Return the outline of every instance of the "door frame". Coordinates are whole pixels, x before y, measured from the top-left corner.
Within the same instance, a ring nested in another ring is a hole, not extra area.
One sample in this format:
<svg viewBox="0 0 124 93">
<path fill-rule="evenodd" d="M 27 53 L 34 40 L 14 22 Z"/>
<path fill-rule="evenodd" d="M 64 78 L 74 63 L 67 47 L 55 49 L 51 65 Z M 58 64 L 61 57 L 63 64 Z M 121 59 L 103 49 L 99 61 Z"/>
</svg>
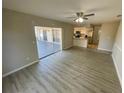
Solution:
<svg viewBox="0 0 124 93">
<path fill-rule="evenodd" d="M 35 39 L 36 43 L 37 41 L 36 42 L 37 39 L 36 38 L 35 27 L 47 28 L 54 29 L 60 29 L 60 51 L 64 50 L 63 49 L 63 28 L 61 27 L 50 27 L 38 25 L 35 25 L 34 27 Z M 37 46 L 37 45 L 36 44 L 36 46 Z"/>
</svg>

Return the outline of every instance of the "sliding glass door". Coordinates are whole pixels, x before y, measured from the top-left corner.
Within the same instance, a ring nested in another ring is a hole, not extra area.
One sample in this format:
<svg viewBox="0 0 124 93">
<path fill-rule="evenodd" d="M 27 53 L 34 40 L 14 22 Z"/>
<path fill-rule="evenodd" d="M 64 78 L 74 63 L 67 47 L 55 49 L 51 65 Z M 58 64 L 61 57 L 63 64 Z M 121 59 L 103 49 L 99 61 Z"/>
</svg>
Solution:
<svg viewBox="0 0 124 93">
<path fill-rule="evenodd" d="M 45 27 L 35 26 L 35 33 L 37 44 L 37 46 L 39 58 L 42 58 L 48 56 L 61 50 L 62 42 L 61 44 L 62 40 L 61 37 L 61 33 L 62 29 L 60 28 Z"/>
</svg>

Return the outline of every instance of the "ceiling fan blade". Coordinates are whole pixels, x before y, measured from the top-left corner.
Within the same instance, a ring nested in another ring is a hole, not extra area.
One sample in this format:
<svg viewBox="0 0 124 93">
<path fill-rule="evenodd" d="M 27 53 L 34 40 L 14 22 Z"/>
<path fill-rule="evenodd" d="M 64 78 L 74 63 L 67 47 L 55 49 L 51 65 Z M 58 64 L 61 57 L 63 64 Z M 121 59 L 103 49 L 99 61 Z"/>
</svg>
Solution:
<svg viewBox="0 0 124 93">
<path fill-rule="evenodd" d="M 77 18 L 76 17 L 73 21 L 75 22 Z"/>
<path fill-rule="evenodd" d="M 91 14 L 84 15 L 84 17 L 92 16 L 96 15 L 94 14 L 95 13 Z"/>
<path fill-rule="evenodd" d="M 82 17 L 83 16 L 83 12 L 78 12 L 76 13 L 77 17 Z"/>
<path fill-rule="evenodd" d="M 87 20 L 89 19 L 85 17 L 83 19 Z"/>
</svg>

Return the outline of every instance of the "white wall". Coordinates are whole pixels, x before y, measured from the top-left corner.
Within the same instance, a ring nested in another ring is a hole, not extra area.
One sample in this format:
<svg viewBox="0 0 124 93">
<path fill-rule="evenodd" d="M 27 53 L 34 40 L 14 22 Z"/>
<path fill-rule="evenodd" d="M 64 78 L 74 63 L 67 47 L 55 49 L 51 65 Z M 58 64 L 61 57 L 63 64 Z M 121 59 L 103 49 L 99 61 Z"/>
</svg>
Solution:
<svg viewBox="0 0 124 93">
<path fill-rule="evenodd" d="M 122 23 L 121 21 L 117 32 L 116 37 L 113 48 L 112 53 L 113 60 L 116 68 L 116 72 L 117 71 L 120 82 L 121 84 L 122 78 Z"/>
<path fill-rule="evenodd" d="M 72 40 L 73 32 L 73 26 L 70 24 L 62 22 L 60 22 L 53 20 L 47 19 L 40 17 L 35 16 L 23 13 L 17 12 L 11 10 L 5 9 L 3 9 L 3 45 L 2 44 L 3 50 L 3 73 L 4 75 L 21 67 L 31 63 L 32 62 L 37 60 L 38 58 L 36 46 L 35 37 L 34 26 L 54 27 L 62 28 L 62 46 L 63 44 L 62 48 L 68 48 L 72 46 L 73 44 L 73 38 Z"/>
<path fill-rule="evenodd" d="M 116 34 L 119 24 L 119 22 L 109 22 L 111 23 L 106 23 L 102 24 L 101 28 L 100 32 L 101 30 L 100 35 L 100 37 L 98 47 L 98 49 L 110 51 L 112 51 L 113 46 Z"/>
</svg>

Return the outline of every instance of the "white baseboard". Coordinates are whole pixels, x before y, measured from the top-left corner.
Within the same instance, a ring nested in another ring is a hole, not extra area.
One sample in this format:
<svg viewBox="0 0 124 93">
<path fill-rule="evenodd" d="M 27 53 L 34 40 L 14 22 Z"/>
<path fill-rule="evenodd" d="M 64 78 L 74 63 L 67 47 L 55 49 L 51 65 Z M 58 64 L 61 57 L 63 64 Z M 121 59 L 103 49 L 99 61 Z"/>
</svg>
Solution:
<svg viewBox="0 0 124 93">
<path fill-rule="evenodd" d="M 6 73 L 2 75 L 3 78 L 7 76 L 20 70 L 32 65 L 40 61 L 38 60 L 36 61 L 34 61 L 30 63 L 16 69 Z"/>
<path fill-rule="evenodd" d="M 73 47 L 73 44 L 72 46 L 62 48 L 65 50 Z"/>
<path fill-rule="evenodd" d="M 116 63 L 116 58 L 115 60 L 114 55 L 111 55 L 115 66 L 118 77 L 121 85 L 122 87 L 122 82 L 121 77 L 119 73 L 118 67 Z"/>
<path fill-rule="evenodd" d="M 98 50 L 109 51 L 107 52 L 112 52 L 112 50 L 105 49 L 101 48 L 97 48 Z"/>
</svg>

